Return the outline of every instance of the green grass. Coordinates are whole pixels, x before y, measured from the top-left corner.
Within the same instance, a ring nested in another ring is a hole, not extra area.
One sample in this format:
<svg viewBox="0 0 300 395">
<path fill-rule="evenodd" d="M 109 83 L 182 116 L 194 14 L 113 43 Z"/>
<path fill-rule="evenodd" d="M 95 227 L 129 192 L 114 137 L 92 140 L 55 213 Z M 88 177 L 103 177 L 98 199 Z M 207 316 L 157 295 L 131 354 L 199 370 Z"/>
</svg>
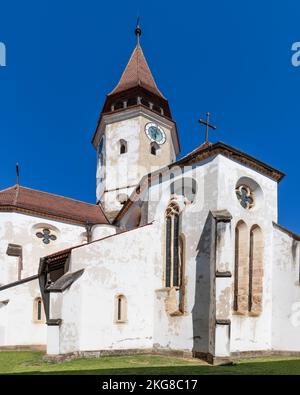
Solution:
<svg viewBox="0 0 300 395">
<path fill-rule="evenodd" d="M 44 354 L 39 352 L 19 351 L 21 352 L 9 351 L 4 351 L 0 353 L 0 374 L 110 374 L 193 374 L 200 375 L 233 374 L 238 375 L 245 374 L 249 375 L 262 374 L 272 374 L 276 375 L 283 374 L 300 374 L 300 358 L 276 358 L 260 359 L 242 360 L 231 366 L 210 366 L 203 362 L 197 360 L 151 355 L 121 356 L 113 356 L 97 358 L 84 358 L 61 362 L 48 362 L 43 359 Z"/>
</svg>

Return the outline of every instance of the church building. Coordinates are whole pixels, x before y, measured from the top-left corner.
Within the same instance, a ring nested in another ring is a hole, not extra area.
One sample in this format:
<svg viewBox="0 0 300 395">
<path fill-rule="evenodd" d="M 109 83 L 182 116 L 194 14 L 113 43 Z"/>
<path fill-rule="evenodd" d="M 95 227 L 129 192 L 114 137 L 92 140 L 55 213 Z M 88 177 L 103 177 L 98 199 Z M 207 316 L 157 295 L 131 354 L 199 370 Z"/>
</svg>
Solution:
<svg viewBox="0 0 300 395">
<path fill-rule="evenodd" d="M 96 203 L 91 204 L 21 186 L 17 184 L 0 191 L 0 350 L 15 349 L 39 349 L 54 357 L 143 353 L 157 353 L 200 358 L 214 364 L 247 355 L 300 354 L 300 236 L 278 225 L 278 184 L 284 176 L 282 172 L 243 152 L 221 142 L 211 144 L 209 140 L 178 160 L 180 149 L 179 134 L 167 99 L 157 87 L 140 44 L 141 29 L 136 27 L 137 43 L 117 85 L 106 97 L 92 141 L 97 154 Z M 208 114 L 205 123 L 207 130 L 211 127 Z"/>
</svg>

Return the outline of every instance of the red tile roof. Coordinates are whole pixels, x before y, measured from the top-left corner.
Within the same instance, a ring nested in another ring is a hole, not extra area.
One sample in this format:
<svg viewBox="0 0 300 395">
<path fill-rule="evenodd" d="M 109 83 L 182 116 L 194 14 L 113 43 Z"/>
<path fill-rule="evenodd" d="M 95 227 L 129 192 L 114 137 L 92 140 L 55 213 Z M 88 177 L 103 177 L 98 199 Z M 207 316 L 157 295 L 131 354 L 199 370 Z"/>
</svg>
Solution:
<svg viewBox="0 0 300 395">
<path fill-rule="evenodd" d="M 72 221 L 81 223 L 100 224 L 108 224 L 108 221 L 100 206 L 95 204 L 90 204 L 69 198 L 16 185 L 0 191 L 0 211 L 23 211 L 47 217 Z"/>
<path fill-rule="evenodd" d="M 159 90 L 156 84 L 146 60 L 141 47 L 139 43 L 135 48 L 127 65 L 123 73 L 119 82 L 112 92 L 109 95 L 115 94 L 137 86 L 140 86 L 161 97 L 165 99 L 161 92 Z"/>
</svg>

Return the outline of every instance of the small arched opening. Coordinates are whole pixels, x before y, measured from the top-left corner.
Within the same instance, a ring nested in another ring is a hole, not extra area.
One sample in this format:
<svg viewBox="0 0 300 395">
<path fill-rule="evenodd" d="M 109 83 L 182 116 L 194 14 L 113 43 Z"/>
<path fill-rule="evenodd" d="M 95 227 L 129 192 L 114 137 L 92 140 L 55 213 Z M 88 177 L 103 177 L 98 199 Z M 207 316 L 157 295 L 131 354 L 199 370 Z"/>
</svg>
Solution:
<svg viewBox="0 0 300 395">
<path fill-rule="evenodd" d="M 156 142 L 152 142 L 150 147 L 150 151 L 152 155 L 156 156 L 158 153 L 160 149 L 160 147 Z"/>
<path fill-rule="evenodd" d="M 118 323 L 123 323 L 127 322 L 127 300 L 125 296 L 121 294 L 120 294 L 116 296 L 115 301 L 115 322 Z"/>
<path fill-rule="evenodd" d="M 127 153 L 127 149 L 128 149 L 127 145 L 127 141 L 122 139 L 119 141 L 119 145 L 120 149 L 119 147 L 120 153 L 121 155 Z"/>
</svg>

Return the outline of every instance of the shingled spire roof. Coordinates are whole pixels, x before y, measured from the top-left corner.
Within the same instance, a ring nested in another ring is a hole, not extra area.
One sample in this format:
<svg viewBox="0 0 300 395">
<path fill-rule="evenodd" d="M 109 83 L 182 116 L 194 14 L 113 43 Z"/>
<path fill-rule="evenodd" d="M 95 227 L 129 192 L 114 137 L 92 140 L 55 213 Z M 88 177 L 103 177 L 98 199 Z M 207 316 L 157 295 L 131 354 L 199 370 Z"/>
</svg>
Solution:
<svg viewBox="0 0 300 395">
<path fill-rule="evenodd" d="M 143 52 L 143 51 L 139 43 L 138 43 L 135 48 L 125 69 L 121 77 L 119 82 L 112 92 L 108 95 L 116 94 L 131 88 L 140 86 L 161 97 L 165 98 L 159 90 L 156 84 Z"/>
<path fill-rule="evenodd" d="M 95 148 L 98 146 L 100 134 L 99 127 L 104 117 L 116 113 L 126 111 L 146 109 L 167 119 L 172 121 L 172 115 L 168 101 L 159 90 L 156 84 L 141 47 L 140 43 L 141 29 L 138 21 L 135 31 L 137 38 L 137 43 L 125 68 L 118 83 L 115 87 L 106 97 L 97 125 L 92 141 Z M 178 149 L 179 150 L 177 131 L 175 125 L 175 130 Z"/>
</svg>

